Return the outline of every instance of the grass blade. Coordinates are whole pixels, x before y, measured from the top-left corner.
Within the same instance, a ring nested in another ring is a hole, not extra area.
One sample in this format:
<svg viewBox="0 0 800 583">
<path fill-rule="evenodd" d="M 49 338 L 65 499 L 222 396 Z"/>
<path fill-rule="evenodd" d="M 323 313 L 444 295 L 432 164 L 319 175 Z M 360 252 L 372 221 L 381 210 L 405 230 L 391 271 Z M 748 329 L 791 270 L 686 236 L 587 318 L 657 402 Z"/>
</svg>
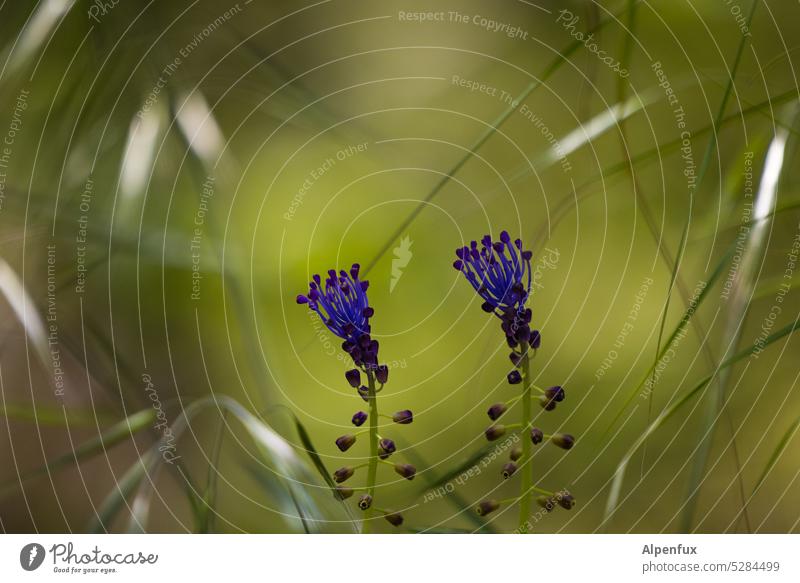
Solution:
<svg viewBox="0 0 800 583">
<path fill-rule="evenodd" d="M 322 520 L 321 511 L 304 486 L 311 483 L 311 475 L 306 465 L 297 455 L 292 446 L 268 425 L 256 417 L 235 400 L 228 397 L 210 397 L 193 402 L 186 407 L 170 428 L 175 440 L 179 439 L 192 419 L 203 410 L 227 411 L 247 430 L 261 456 L 267 464 L 264 468 L 269 471 L 272 476 L 265 476 L 275 482 L 276 492 L 281 492 L 286 496 L 290 497 L 304 526 L 309 526 L 308 519 L 315 525 Z M 155 483 L 155 475 L 163 464 L 163 459 L 159 452 L 159 442 L 150 451 L 149 462 L 145 469 L 150 478 L 141 485 L 132 505 L 132 509 L 127 528 L 128 532 L 143 532 L 148 519 L 149 510 Z"/>
<path fill-rule="evenodd" d="M 751 497 L 756 494 L 782 455 L 784 451 L 800 427 L 800 417 L 798 417 L 790 426 L 784 434 L 771 455 L 767 463 L 761 473 L 752 491 Z"/>
<path fill-rule="evenodd" d="M 36 310 L 36 306 L 16 273 L 4 259 L 0 256 L 0 294 L 5 297 L 15 315 L 23 327 L 27 338 L 31 343 L 39 360 L 45 371 L 49 371 L 51 367 L 50 355 L 47 340 L 46 330 L 43 320 Z M 52 374 L 46 375 L 50 380 L 50 384 L 53 385 Z"/>
<path fill-rule="evenodd" d="M 699 393 L 713 380 L 717 373 L 748 357 L 758 349 L 762 350 L 778 340 L 791 334 L 797 329 L 799 319 L 772 334 L 765 339 L 763 344 L 758 346 L 754 344 L 721 363 L 717 370 L 703 379 L 698 384 L 661 412 L 637 439 L 622 458 L 615 471 L 604 515 L 603 525 L 610 520 L 617 509 L 627 467 L 631 459 L 646 440 L 651 435 L 695 396 Z"/>
<path fill-rule="evenodd" d="M 738 280 L 730 304 L 727 329 L 724 338 L 728 344 L 724 352 L 736 352 L 743 330 L 744 324 L 764 259 L 767 227 L 769 222 L 768 215 L 773 209 L 778 197 L 778 186 L 784 163 L 788 131 L 779 128 L 768 149 L 765 166 L 753 211 L 753 224 L 748 235 L 739 270 Z M 724 408 L 726 388 L 730 373 L 729 369 L 722 373 L 717 384 L 717 389 L 708 400 L 701 442 L 693 464 L 687 491 L 687 503 L 684 508 L 681 522 L 683 531 L 690 531 L 700 488 L 704 480 L 717 420 Z"/>
<path fill-rule="evenodd" d="M 20 488 L 25 482 L 42 475 L 76 464 L 105 452 L 116 445 L 127 441 L 136 433 L 151 426 L 155 419 L 155 410 L 151 408 L 134 414 L 114 425 L 100 435 L 85 442 L 77 447 L 72 451 L 47 462 L 47 463 L 24 474 L 17 480 L 4 485 L 0 491 L 0 498 Z"/>
</svg>

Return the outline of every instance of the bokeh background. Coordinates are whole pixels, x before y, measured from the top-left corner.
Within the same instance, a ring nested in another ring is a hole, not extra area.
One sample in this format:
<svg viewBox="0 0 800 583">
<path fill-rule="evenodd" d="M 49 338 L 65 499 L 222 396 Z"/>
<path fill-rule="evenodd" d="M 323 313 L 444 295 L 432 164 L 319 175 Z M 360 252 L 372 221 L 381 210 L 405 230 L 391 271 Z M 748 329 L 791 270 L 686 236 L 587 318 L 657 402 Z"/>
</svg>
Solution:
<svg viewBox="0 0 800 583">
<path fill-rule="evenodd" d="M 456 246 L 507 229 L 535 252 L 534 322 L 545 339 L 533 362 L 536 383 L 565 386 L 568 398 L 552 413 L 537 412 L 537 424 L 577 436 L 573 450 L 539 447 L 532 463 L 537 485 L 547 490 L 570 489 L 577 507 L 530 517 L 537 532 L 796 532 L 800 521 L 797 439 L 800 365 L 791 332 L 798 316 L 797 74 L 794 67 L 800 5 L 776 0 L 670 1 L 253 1 L 105 2 L 44 0 L 0 3 L 0 201 L 0 406 L 0 528 L 6 532 L 146 531 L 151 532 L 354 532 L 360 510 L 334 499 L 322 474 L 367 455 L 363 440 L 344 455 L 333 444 L 363 403 L 343 378 L 347 365 L 336 339 L 294 300 L 314 274 L 360 262 L 369 275 L 374 334 L 392 371 L 380 401 L 382 410 L 414 409 L 413 425 L 385 427 L 420 473 L 412 483 L 380 470 L 380 506 L 404 511 L 403 532 L 507 532 L 517 528 L 517 508 L 507 504 L 485 519 L 472 510 L 480 499 L 514 497 L 520 485 L 499 475 L 506 451 L 493 458 L 483 435 L 488 405 L 517 395 L 504 379 L 511 366 L 497 320 L 483 313 L 476 295 L 451 266 Z M 645 380 L 664 346 L 652 388 Z M 420 12 L 438 13 L 435 20 L 409 20 Z"/>
</svg>

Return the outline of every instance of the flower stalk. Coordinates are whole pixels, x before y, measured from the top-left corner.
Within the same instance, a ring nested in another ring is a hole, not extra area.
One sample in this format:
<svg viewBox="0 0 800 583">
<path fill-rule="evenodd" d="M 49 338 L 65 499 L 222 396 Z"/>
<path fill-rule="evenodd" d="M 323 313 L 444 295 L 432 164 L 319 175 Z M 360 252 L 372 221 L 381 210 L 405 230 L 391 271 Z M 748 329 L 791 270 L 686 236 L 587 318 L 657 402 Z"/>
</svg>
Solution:
<svg viewBox="0 0 800 583">
<path fill-rule="evenodd" d="M 527 343 L 522 343 L 520 347 L 523 355 L 522 361 L 523 377 L 522 410 L 522 455 L 517 462 L 522 469 L 522 476 L 520 487 L 519 532 L 523 532 L 523 528 L 527 524 L 530 513 L 530 504 L 533 485 L 532 441 L 526 438 L 526 434 L 532 423 L 532 413 L 531 394 L 532 386 L 530 374 L 530 356 Z"/>
<path fill-rule="evenodd" d="M 378 424 L 379 418 L 377 398 L 374 375 L 372 370 L 367 369 L 369 407 L 370 411 L 369 416 L 369 430 L 370 456 L 367 475 L 367 494 L 374 498 L 378 463 L 379 459 L 378 444 L 379 440 L 378 431 Z M 363 533 L 368 533 L 370 528 L 370 520 L 374 509 L 371 507 L 366 510 L 362 530 Z"/>
</svg>

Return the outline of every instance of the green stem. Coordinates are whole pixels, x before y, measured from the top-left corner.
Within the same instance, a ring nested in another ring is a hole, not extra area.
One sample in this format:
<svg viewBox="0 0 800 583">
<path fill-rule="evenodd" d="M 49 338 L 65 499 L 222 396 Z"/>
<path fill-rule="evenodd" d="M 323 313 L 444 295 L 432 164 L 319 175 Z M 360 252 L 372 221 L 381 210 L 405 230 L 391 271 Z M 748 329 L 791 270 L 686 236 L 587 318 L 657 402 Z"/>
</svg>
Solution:
<svg viewBox="0 0 800 583">
<path fill-rule="evenodd" d="M 374 494 L 377 474 L 378 460 L 378 427 L 379 417 L 376 391 L 374 375 L 372 370 L 367 370 L 368 384 L 368 395 L 370 412 L 369 415 L 369 429 L 370 455 L 367 480 L 367 493 L 374 499 Z M 365 511 L 365 517 L 362 530 L 363 533 L 368 533 L 370 526 L 370 520 L 373 510 L 373 506 Z"/>
<path fill-rule="evenodd" d="M 522 476 L 520 490 L 520 502 L 519 525 L 520 532 L 524 532 L 530 512 L 531 491 L 533 486 L 533 479 L 531 455 L 532 442 L 526 433 L 532 422 L 531 384 L 530 371 L 530 356 L 527 343 L 523 343 L 520 348 L 524 356 L 522 361 L 523 377 L 522 422 L 521 436 L 522 440 L 522 455 L 519 461 L 519 465 L 522 469 Z M 530 463 L 530 467 L 524 467 Z"/>
</svg>

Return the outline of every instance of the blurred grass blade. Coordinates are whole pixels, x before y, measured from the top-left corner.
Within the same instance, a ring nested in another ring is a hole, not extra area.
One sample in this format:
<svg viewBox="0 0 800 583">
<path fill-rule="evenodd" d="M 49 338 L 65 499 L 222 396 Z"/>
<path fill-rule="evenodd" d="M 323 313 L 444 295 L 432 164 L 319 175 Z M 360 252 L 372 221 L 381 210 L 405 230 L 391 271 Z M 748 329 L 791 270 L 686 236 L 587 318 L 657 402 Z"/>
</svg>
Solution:
<svg viewBox="0 0 800 583">
<path fill-rule="evenodd" d="M 126 146 L 122 157 L 120 173 L 120 182 L 121 204 L 125 204 L 124 210 L 120 211 L 123 218 L 127 219 L 131 201 L 138 199 L 144 192 L 152 175 L 163 118 L 162 108 L 157 104 L 140 116 L 137 114 L 130 123 Z"/>
<path fill-rule="evenodd" d="M 474 504 L 464 499 L 456 490 L 448 493 L 444 500 L 448 501 L 457 509 L 471 522 L 477 527 L 479 532 L 488 533 L 497 533 L 498 531 L 492 522 L 487 522 L 476 513 L 473 508 Z M 414 449 L 409 447 L 402 447 L 401 449 L 412 464 L 418 468 L 431 468 L 430 464 Z M 424 482 L 425 490 L 433 490 L 449 480 L 442 481 L 441 477 L 437 478 L 431 476 L 429 471 L 417 473 L 418 477 Z M 479 462 L 486 453 L 483 449 L 482 454 L 478 459 Z M 473 463 L 465 468 L 468 469 L 476 464 Z M 457 476 L 465 470 L 462 470 L 454 475 Z M 400 443 L 402 441 L 394 440 Z"/>
<path fill-rule="evenodd" d="M 223 409 L 234 416 L 247 431 L 254 442 L 259 453 L 266 463 L 265 469 L 270 473 L 264 477 L 273 480 L 276 486 L 273 491 L 282 494 L 281 504 L 285 507 L 287 498 L 298 511 L 298 517 L 304 526 L 314 530 L 322 520 L 322 512 L 308 491 L 316 486 L 311 481 L 311 475 L 306 465 L 296 454 L 293 447 L 264 422 L 257 418 L 236 401 L 224 396 L 215 398 L 205 398 L 189 404 L 171 426 L 172 434 L 177 441 L 187 427 L 191 419 L 204 410 L 209 409 L 216 411 Z M 152 458 L 146 469 L 149 479 L 143 483 L 133 502 L 131 516 L 128 522 L 128 532 L 143 532 L 148 519 L 156 475 L 164 461 L 159 452 L 160 442 L 151 448 Z"/>
<path fill-rule="evenodd" d="M 727 343 L 723 355 L 737 351 L 755 288 L 764 260 L 767 226 L 778 197 L 778 187 L 784 163 L 788 131 L 779 127 L 768 149 L 760 184 L 752 209 L 752 224 L 744 242 L 737 237 L 737 246 L 742 242 L 744 247 L 728 312 L 726 329 L 723 342 Z M 687 487 L 687 502 L 683 510 L 681 522 L 682 532 L 690 531 L 700 489 L 705 478 L 708 461 L 718 418 L 724 408 L 726 389 L 730 375 L 729 369 L 720 374 L 716 390 L 709 396 L 700 435 L 702 436 L 693 464 Z"/>
<path fill-rule="evenodd" d="M 221 453 L 224 439 L 225 429 L 227 421 L 227 413 L 224 411 L 219 421 L 212 456 L 208 468 L 207 475 L 206 488 L 202 498 L 204 503 L 198 508 L 198 532 L 204 534 L 212 532 L 214 527 L 215 512 L 216 501 L 218 489 L 219 463 Z"/>
<path fill-rule="evenodd" d="M 756 494 L 782 455 L 784 451 L 795 435 L 800 427 L 800 417 L 798 417 L 790 426 L 784 434 L 772 453 L 753 488 L 751 497 Z"/>
<path fill-rule="evenodd" d="M 0 405 L 0 416 L 10 420 L 29 422 L 35 422 L 41 425 L 62 427 L 75 426 L 95 428 L 97 423 L 107 424 L 117 417 L 113 413 L 98 411 L 94 412 L 54 407 L 45 407 L 38 405 L 36 407 L 11 404 Z"/>
<path fill-rule="evenodd" d="M 155 419 L 155 410 L 151 408 L 134 414 L 114 425 L 97 436 L 83 443 L 70 452 L 53 459 L 41 466 L 23 474 L 18 480 L 11 481 L 0 489 L 0 498 L 18 489 L 26 482 L 32 479 L 81 462 L 100 454 L 119 444 L 130 440 L 133 434 L 151 426 Z"/>
<path fill-rule="evenodd" d="M 47 340 L 46 330 L 42 319 L 36 310 L 36 305 L 31 298 L 16 273 L 4 259 L 0 256 L 0 292 L 6 299 L 12 310 L 23 327 L 27 338 L 31 343 L 39 360 L 45 371 L 49 372 L 52 365 Z M 53 384 L 52 374 L 46 374 L 52 386 Z"/>
<path fill-rule="evenodd" d="M 735 249 L 735 244 L 730 246 L 728 250 L 718 263 L 711 275 L 693 303 L 688 306 L 678 324 L 662 347 L 655 362 L 644 373 L 638 383 L 635 384 L 629 392 L 625 400 L 604 430 L 601 436 L 605 437 L 609 435 L 614 426 L 651 376 L 658 364 L 678 337 L 682 334 L 696 311 L 721 275 Z"/>
<path fill-rule="evenodd" d="M 113 523 L 123 506 L 127 506 L 127 500 L 139 486 L 145 474 L 146 467 L 152 462 L 153 452 L 148 452 L 131 466 L 117 483 L 115 489 L 108 494 L 86 528 L 88 533 L 104 533 L 109 531 Z"/>
<path fill-rule="evenodd" d="M 45 0 L 38 3 L 34 13 L 28 20 L 24 29 L 21 33 L 19 40 L 9 64 L 10 71 L 15 71 L 25 64 L 30 62 L 31 58 L 51 36 L 54 29 L 70 10 L 76 0 Z"/>
<path fill-rule="evenodd" d="M 717 373 L 750 356 L 757 349 L 763 349 L 780 339 L 789 335 L 797 329 L 800 318 L 794 322 L 786 326 L 767 337 L 762 344 L 751 346 L 721 363 L 717 370 L 703 379 L 698 384 L 661 412 L 636 440 L 623 457 L 615 471 L 602 523 L 606 524 L 612 517 L 618 506 L 620 496 L 626 470 L 631 459 L 646 440 L 651 435 L 695 396 L 699 393 L 713 380 Z"/>
<path fill-rule="evenodd" d="M 315 468 L 328 486 L 332 494 L 337 500 L 341 500 L 337 489 L 337 485 L 332 478 L 332 474 L 327 468 L 312 441 L 307 431 L 296 415 L 290 411 L 294 422 L 296 430 L 303 446 L 307 454 L 311 460 Z M 351 519 L 354 532 L 359 532 L 359 522 L 352 513 L 348 505 L 344 504 L 343 506 L 347 514 Z"/>
</svg>

